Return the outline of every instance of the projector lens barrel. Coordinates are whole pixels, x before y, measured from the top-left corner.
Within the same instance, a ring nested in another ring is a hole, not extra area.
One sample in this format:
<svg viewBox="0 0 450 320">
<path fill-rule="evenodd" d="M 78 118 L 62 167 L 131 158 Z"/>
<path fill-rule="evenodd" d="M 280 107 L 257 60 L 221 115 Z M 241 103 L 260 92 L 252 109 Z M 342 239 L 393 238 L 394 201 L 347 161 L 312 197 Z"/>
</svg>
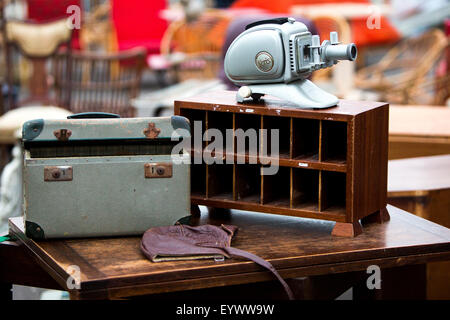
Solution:
<svg viewBox="0 0 450 320">
<path fill-rule="evenodd" d="M 357 49 L 355 43 L 350 43 L 352 44 L 345 45 L 339 44 L 341 45 L 329 45 L 325 47 L 325 53 L 324 55 L 326 60 L 346 60 L 353 61 L 356 59 L 357 55 Z"/>
</svg>

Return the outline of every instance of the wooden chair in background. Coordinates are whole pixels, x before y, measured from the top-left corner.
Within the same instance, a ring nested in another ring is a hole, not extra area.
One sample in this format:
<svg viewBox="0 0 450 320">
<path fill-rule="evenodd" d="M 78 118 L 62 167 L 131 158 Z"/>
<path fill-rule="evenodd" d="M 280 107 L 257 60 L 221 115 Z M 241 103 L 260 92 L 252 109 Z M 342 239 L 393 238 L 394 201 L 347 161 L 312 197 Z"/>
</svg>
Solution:
<svg viewBox="0 0 450 320">
<path fill-rule="evenodd" d="M 141 47 L 116 53 L 92 53 L 71 51 L 69 59 L 66 53 L 58 54 L 55 58 L 53 71 L 55 82 L 56 99 L 57 104 L 75 113 L 84 112 L 106 112 L 115 113 L 125 117 L 134 117 L 134 109 L 131 104 L 131 100 L 139 94 L 142 71 L 145 65 L 146 50 Z"/>
<path fill-rule="evenodd" d="M 66 111 L 60 108 L 48 108 L 49 104 L 54 106 L 50 88 L 50 79 L 48 71 L 48 65 L 56 53 L 62 46 L 66 46 L 70 49 L 70 44 L 72 36 L 72 30 L 66 27 L 66 18 L 47 23 L 41 23 L 18 21 L 6 21 L 2 19 L 2 34 L 4 42 L 4 55 L 5 59 L 7 92 L 1 109 L 0 126 L 0 171 L 11 159 L 11 150 L 13 145 L 17 143 L 20 138 L 16 134 L 24 122 L 33 118 L 46 117 L 58 117 Z M 16 84 L 20 88 L 17 93 Z M 29 107 L 16 108 L 25 105 Z"/>
<path fill-rule="evenodd" d="M 3 113 L 18 106 L 33 103 L 39 103 L 42 105 L 49 105 L 51 102 L 47 64 L 63 45 L 70 49 L 72 30 L 66 25 L 66 18 L 52 22 L 46 23 L 34 23 L 18 21 L 6 21 L 4 28 L 5 50 L 7 69 L 8 98 L 5 104 L 5 109 Z M 13 100 L 13 91 L 14 85 L 20 82 L 20 90 L 24 90 L 27 86 L 28 96 L 21 92 L 21 96 L 27 97 L 17 102 Z"/>
<path fill-rule="evenodd" d="M 450 83 L 450 78 L 448 74 L 441 76 L 436 76 L 436 67 L 444 56 L 448 45 L 448 39 L 442 31 L 437 29 L 433 29 L 418 37 L 406 39 L 392 49 L 384 56 L 380 62 L 362 69 L 357 72 L 355 80 L 358 88 L 363 89 L 377 91 L 380 95 L 380 100 L 383 100 L 398 104 L 431 104 L 442 105 L 446 100 L 442 101 L 446 94 L 441 90 L 448 90 Z"/>
</svg>

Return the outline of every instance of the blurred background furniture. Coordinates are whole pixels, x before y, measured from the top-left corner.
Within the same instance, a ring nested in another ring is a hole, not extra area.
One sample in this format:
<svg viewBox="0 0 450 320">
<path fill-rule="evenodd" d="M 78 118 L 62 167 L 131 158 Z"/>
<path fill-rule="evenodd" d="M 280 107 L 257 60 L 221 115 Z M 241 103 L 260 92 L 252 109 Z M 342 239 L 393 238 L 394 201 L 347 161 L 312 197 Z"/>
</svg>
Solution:
<svg viewBox="0 0 450 320">
<path fill-rule="evenodd" d="M 116 53 L 95 53 L 75 51 L 58 54 L 55 58 L 54 67 L 54 76 L 57 105 L 65 108 L 75 113 L 84 112 L 106 112 L 119 114 L 123 117 L 133 117 L 135 113 L 131 103 L 132 99 L 138 96 L 140 90 L 142 70 L 145 64 L 146 50 L 142 48 L 136 48 Z"/>
<path fill-rule="evenodd" d="M 136 47 L 145 47 L 147 50 L 147 54 L 155 54 L 159 53 L 161 39 L 167 27 L 167 23 L 160 15 L 160 11 L 167 7 L 166 0 L 154 0 L 150 1 L 146 0 L 110 0 L 112 11 L 112 17 L 117 38 L 117 46 L 119 51 L 126 50 Z"/>
<path fill-rule="evenodd" d="M 392 11 L 390 4 L 385 2 L 383 3 L 378 2 L 375 6 L 372 0 L 292 0 L 293 4 L 291 10 L 292 14 L 303 15 L 310 18 L 317 16 L 336 16 L 345 19 L 348 23 L 350 27 L 352 40 L 358 47 L 358 57 L 356 64 L 358 68 L 365 65 L 366 62 L 371 59 L 374 51 L 383 50 L 399 40 L 401 37 L 395 26 L 393 26 L 389 18 Z"/>
<path fill-rule="evenodd" d="M 389 159 L 396 159 L 435 155 L 450 154 L 450 108 L 435 106 L 414 106 L 390 105 L 389 128 Z"/>
<path fill-rule="evenodd" d="M 50 104 L 49 81 L 47 66 L 48 62 L 62 46 L 70 47 L 72 30 L 67 27 L 65 18 L 54 22 L 44 23 L 40 23 L 16 21 L 7 21 L 4 28 L 5 50 L 7 69 L 7 78 L 8 98 L 6 102 L 6 108 L 3 113 L 18 106 L 38 102 L 46 105 Z M 18 102 L 13 99 L 13 91 L 19 80 L 22 95 L 27 97 Z M 28 86 L 28 94 L 24 94 L 25 85 L 25 81 Z M 18 69 L 13 67 L 18 65 Z M 18 50 L 13 52 L 14 48 Z"/>
<path fill-rule="evenodd" d="M 388 168 L 388 202 L 397 207 L 444 226 L 450 229 L 450 154 L 437 156 L 422 157 L 394 160 L 389 161 Z M 450 299 L 450 262 L 436 262 L 427 264 L 427 299 Z"/>
<path fill-rule="evenodd" d="M 379 100 L 388 101 L 391 103 L 404 104 L 428 104 L 443 105 L 448 97 L 448 88 L 450 85 L 450 78 L 449 74 L 445 73 L 441 75 L 436 74 L 436 68 L 441 60 L 446 57 L 446 49 L 448 46 L 448 39 L 442 31 L 438 29 L 433 29 L 418 37 L 406 39 L 391 49 L 378 63 L 364 68 L 358 71 L 355 79 L 357 87 L 361 89 L 376 91 L 379 95 Z M 431 90 L 426 96 L 425 93 Z"/>
<path fill-rule="evenodd" d="M 67 27 L 65 18 L 46 23 L 29 22 L 12 20 L 2 21 L 2 33 L 4 41 L 4 56 L 7 68 L 6 73 L 6 84 L 3 91 L 5 97 L 0 119 L 0 171 L 11 159 L 11 151 L 13 146 L 18 140 L 15 134 L 16 130 L 20 129 L 23 123 L 28 120 L 45 116 L 52 117 L 53 112 L 67 112 L 57 108 L 47 110 L 44 106 L 52 105 L 54 101 L 51 92 L 51 80 L 48 69 L 52 59 L 61 47 L 66 46 L 70 52 L 72 30 Z M 15 108 L 25 105 L 33 107 L 33 113 L 27 108 L 19 110 Z"/>
<path fill-rule="evenodd" d="M 354 88 L 354 83 L 355 63 L 350 61 L 341 61 L 332 68 L 318 70 L 312 74 L 312 80 L 320 86 L 319 82 L 326 81 L 331 81 L 334 88 L 334 94 L 341 98 L 345 98 L 348 93 Z M 352 41 L 351 29 L 347 20 L 340 16 L 336 15 L 321 15 L 317 14 L 310 17 L 312 22 L 316 27 L 321 40 L 322 41 L 330 38 L 330 32 L 338 31 L 339 41 L 343 43 L 351 43 Z M 345 82 L 341 80 L 345 78 Z"/>
<path fill-rule="evenodd" d="M 89 7 L 84 6 L 82 11 L 83 15 L 83 26 L 80 30 L 80 49 L 84 51 L 107 52 L 117 52 L 118 50 L 117 38 L 111 15 L 111 5 L 109 1 L 104 0 L 102 1 L 89 1 Z"/>
<path fill-rule="evenodd" d="M 161 42 L 161 54 L 167 58 L 170 71 L 175 73 L 175 79 L 179 82 L 189 79 L 209 79 L 216 78 L 218 73 L 221 68 L 221 58 L 223 42 L 226 30 L 231 19 L 229 15 L 219 10 L 215 11 L 211 10 L 202 15 L 196 19 L 191 21 L 184 19 L 180 21 L 175 21 L 170 24 Z"/>
<path fill-rule="evenodd" d="M 87 1 L 79 0 L 60 0 L 56 1 L 52 0 L 25 0 L 26 5 L 27 9 L 27 21 L 38 23 L 43 23 L 57 20 L 62 19 L 69 17 L 68 8 L 71 6 L 77 6 L 81 7 L 81 3 Z M 78 49 L 80 48 L 79 37 L 80 30 L 74 28 L 73 33 L 71 47 Z M 95 2 L 99 0 L 89 0 L 89 2 Z M 81 19 L 85 19 L 82 15 Z"/>
</svg>

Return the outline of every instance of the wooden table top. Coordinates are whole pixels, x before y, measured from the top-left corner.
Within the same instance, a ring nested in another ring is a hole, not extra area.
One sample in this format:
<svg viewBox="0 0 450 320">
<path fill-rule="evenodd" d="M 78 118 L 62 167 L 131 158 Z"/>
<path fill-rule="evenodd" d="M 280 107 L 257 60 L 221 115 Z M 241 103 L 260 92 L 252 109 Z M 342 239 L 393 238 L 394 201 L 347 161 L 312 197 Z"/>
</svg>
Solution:
<svg viewBox="0 0 450 320">
<path fill-rule="evenodd" d="M 390 107 L 389 136 L 421 137 L 444 138 L 450 143 L 450 108 L 442 106 L 414 106 L 392 105 Z"/>
<path fill-rule="evenodd" d="M 271 262 L 284 278 L 365 270 L 369 266 L 375 264 L 381 267 L 392 267 L 441 260 L 450 260 L 450 230 L 391 206 L 387 206 L 392 220 L 384 224 L 374 224 L 364 225 L 364 233 L 354 238 L 344 238 L 331 236 L 332 222 L 248 212 L 236 211 L 216 217 L 203 213 L 200 218 L 195 218 L 194 224 L 217 224 L 224 223 L 236 225 L 240 228 L 232 242 L 233 246 L 254 253 Z M 67 268 L 71 265 L 79 266 L 81 273 L 81 290 L 71 291 L 71 298 L 110 298 L 240 284 L 262 281 L 274 280 L 273 276 L 255 263 L 238 258 L 228 259 L 224 261 L 204 260 L 152 263 L 144 257 L 140 250 L 140 237 L 125 237 L 119 238 L 56 240 L 35 242 L 24 236 L 23 218 L 10 218 L 10 231 L 26 249 L 38 262 L 62 287 L 66 288 Z"/>
<path fill-rule="evenodd" d="M 419 195 L 427 191 L 436 190 L 441 190 L 450 189 L 450 155 L 441 155 L 437 156 L 421 157 L 394 160 L 390 160 L 388 164 L 388 189 L 389 195 L 400 195 L 400 193 L 406 193 L 410 194 L 413 192 Z"/>
</svg>

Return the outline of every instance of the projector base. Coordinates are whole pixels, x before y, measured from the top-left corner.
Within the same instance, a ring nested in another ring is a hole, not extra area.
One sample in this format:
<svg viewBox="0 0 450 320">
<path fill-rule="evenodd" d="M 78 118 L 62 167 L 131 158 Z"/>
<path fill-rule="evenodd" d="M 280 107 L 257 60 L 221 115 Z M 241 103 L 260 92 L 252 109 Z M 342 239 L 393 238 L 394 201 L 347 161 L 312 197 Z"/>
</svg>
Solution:
<svg viewBox="0 0 450 320">
<path fill-rule="evenodd" d="M 255 84 L 241 87 L 236 94 L 236 98 L 237 102 L 242 103 L 248 98 L 258 101 L 260 97 L 266 94 L 282 99 L 295 104 L 294 108 L 317 108 L 321 109 L 336 106 L 338 102 L 338 98 L 334 95 L 330 94 L 316 86 L 315 84 L 308 80 L 299 80 L 291 83 Z"/>
</svg>

